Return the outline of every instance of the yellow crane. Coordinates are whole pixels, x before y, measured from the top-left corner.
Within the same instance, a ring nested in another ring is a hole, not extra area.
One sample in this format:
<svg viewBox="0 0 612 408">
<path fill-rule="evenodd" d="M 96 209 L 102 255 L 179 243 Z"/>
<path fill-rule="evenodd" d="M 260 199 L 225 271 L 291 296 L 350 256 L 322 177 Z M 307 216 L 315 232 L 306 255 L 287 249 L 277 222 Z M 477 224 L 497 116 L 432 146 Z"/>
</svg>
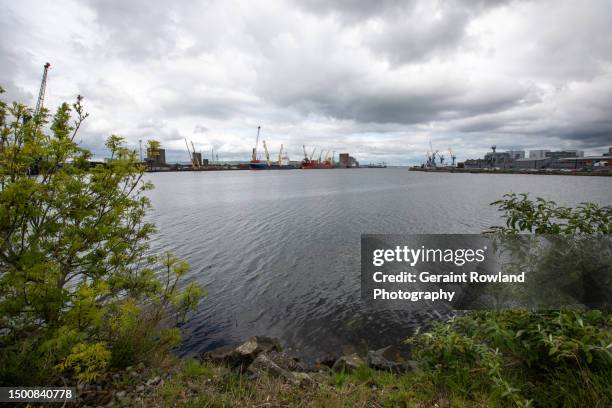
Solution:
<svg viewBox="0 0 612 408">
<path fill-rule="evenodd" d="M 185 137 L 185 141 L 190 160 L 192 165 L 192 169 L 196 170 L 200 168 L 200 164 L 196 157 L 195 156 L 195 148 L 193 144 L 193 142 L 191 142 L 191 146 L 193 150 L 193 151 L 190 149 L 189 144 L 186 138 Z"/>
<path fill-rule="evenodd" d="M 192 141 L 191 140 L 192 150 L 192 157 L 196 168 L 198 169 L 200 168 L 202 164 L 201 159 L 201 154 L 198 156 L 196 156 L 196 153 L 194 145 Z"/>
<path fill-rule="evenodd" d="M 281 166 L 282 164 L 282 156 L 283 148 L 283 144 L 281 144 L 278 156 L 278 165 Z"/>
</svg>

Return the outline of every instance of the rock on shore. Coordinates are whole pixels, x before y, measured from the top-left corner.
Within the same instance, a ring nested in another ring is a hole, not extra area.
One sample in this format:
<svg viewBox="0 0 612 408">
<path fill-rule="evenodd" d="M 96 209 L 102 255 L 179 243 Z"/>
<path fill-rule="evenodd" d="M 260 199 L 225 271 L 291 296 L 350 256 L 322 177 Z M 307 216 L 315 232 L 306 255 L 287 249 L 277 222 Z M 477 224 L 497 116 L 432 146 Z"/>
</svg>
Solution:
<svg viewBox="0 0 612 408">
<path fill-rule="evenodd" d="M 293 382 L 299 377 L 299 382 L 308 381 L 304 375 L 296 375 L 296 373 L 315 373 L 322 370 L 326 366 L 330 366 L 334 372 L 351 371 L 363 366 L 378 370 L 391 371 L 397 373 L 408 372 L 416 369 L 416 363 L 409 359 L 409 353 L 396 346 L 390 346 L 377 350 L 371 350 L 362 356 L 355 352 L 346 354 L 332 360 L 313 365 L 309 365 L 283 352 L 278 339 L 264 336 L 253 336 L 242 344 L 231 346 L 225 346 L 203 354 L 202 359 L 220 363 L 227 364 L 231 367 L 243 370 L 255 377 L 265 371 L 274 376 L 281 377 Z"/>
</svg>

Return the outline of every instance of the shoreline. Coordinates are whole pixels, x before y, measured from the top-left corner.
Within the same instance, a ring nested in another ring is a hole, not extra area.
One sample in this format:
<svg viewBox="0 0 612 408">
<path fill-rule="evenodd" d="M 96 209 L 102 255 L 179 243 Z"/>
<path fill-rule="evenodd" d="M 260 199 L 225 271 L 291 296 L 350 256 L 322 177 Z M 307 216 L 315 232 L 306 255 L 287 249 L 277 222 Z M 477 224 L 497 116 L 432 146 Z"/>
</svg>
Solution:
<svg viewBox="0 0 612 408">
<path fill-rule="evenodd" d="M 408 171 L 417 171 L 431 173 L 460 173 L 483 174 L 506 174 L 529 175 L 550 175 L 573 176 L 587 176 L 608 177 L 612 177 L 612 171 L 566 171 L 554 170 L 550 171 L 530 170 L 526 171 L 507 169 L 502 170 L 490 169 L 470 169 L 451 167 L 430 168 L 410 167 Z"/>
</svg>

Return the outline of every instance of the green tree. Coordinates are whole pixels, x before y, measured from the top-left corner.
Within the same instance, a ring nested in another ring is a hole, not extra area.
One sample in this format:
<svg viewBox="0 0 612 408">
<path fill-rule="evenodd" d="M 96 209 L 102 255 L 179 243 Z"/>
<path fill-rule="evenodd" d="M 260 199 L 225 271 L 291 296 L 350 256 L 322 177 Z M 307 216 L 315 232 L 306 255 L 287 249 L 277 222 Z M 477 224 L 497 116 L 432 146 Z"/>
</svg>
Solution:
<svg viewBox="0 0 612 408">
<path fill-rule="evenodd" d="M 151 203 L 143 193 L 153 186 L 144 180 L 144 168 L 138 164 L 136 153 L 124 147 L 122 138 L 113 134 L 106 142 L 110 158 L 104 166 L 90 166 L 91 153 L 77 145 L 75 138 L 86 116 L 80 95 L 71 107 L 64 102 L 50 121 L 50 133 L 45 132 L 50 117 L 46 109 L 27 121 L 33 110 L 21 104 L 0 102 L 0 383 L 21 385 L 43 381 L 47 384 L 60 376 L 75 375 L 82 380 L 92 380 L 109 366 L 129 364 L 163 348 L 175 345 L 179 338 L 177 329 L 161 327 L 160 323 L 170 317 L 182 316 L 196 305 L 202 291 L 195 283 L 184 286 L 177 283 L 189 266 L 169 254 L 151 255 L 148 240 L 155 227 L 144 219 Z"/>
</svg>

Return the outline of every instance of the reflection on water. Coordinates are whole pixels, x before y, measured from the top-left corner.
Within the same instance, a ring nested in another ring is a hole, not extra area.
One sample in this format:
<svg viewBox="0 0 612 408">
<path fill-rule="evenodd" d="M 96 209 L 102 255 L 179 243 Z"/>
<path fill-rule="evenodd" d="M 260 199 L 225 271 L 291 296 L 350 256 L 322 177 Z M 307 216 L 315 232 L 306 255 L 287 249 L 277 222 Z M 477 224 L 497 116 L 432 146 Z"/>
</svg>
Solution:
<svg viewBox="0 0 612 408">
<path fill-rule="evenodd" d="M 199 281 L 210 293 L 191 320 L 184 325 L 183 353 L 193 353 L 240 340 L 255 334 L 279 336 L 286 347 L 298 349 L 313 356 L 337 349 L 340 345 L 364 343 L 371 347 L 383 346 L 406 337 L 416 327 L 441 317 L 432 312 L 425 312 L 418 315 L 396 312 L 381 313 L 368 310 L 360 301 L 360 233 L 477 233 L 500 221 L 497 209 L 488 205 L 508 192 L 527 192 L 568 205 L 589 201 L 612 204 L 612 179 L 602 177 L 463 174 L 433 174 L 389 168 L 371 169 L 157 173 L 147 175 L 157 188 L 149 193 L 154 207 L 151 217 L 159 229 L 152 242 L 154 251 L 170 250 L 191 263 L 188 279 Z"/>
</svg>

